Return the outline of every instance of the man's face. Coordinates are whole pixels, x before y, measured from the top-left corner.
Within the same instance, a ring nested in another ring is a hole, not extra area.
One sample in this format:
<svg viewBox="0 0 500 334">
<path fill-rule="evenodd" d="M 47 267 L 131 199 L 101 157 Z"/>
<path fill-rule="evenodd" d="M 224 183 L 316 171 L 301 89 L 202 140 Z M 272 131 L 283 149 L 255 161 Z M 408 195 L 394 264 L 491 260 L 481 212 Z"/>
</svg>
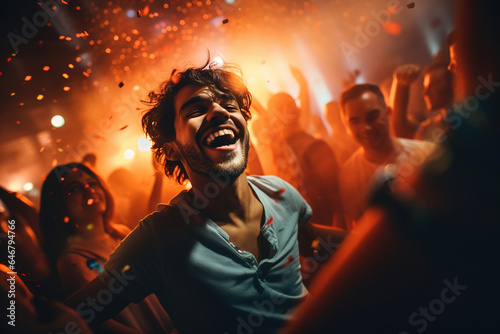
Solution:
<svg viewBox="0 0 500 334">
<path fill-rule="evenodd" d="M 226 174 L 234 179 L 244 171 L 247 165 L 249 144 L 249 135 L 246 121 L 235 99 L 211 88 L 191 85 L 183 88 L 175 95 L 174 104 L 176 114 L 174 123 L 176 134 L 174 145 L 185 168 L 189 176 L 192 172 L 203 175 L 213 172 Z"/>
<path fill-rule="evenodd" d="M 357 98 L 349 100 L 344 104 L 344 123 L 348 132 L 359 144 L 365 148 L 374 149 L 380 148 L 390 137 L 389 132 L 389 126 L 388 109 L 377 95 L 373 92 L 367 91 Z"/>
<path fill-rule="evenodd" d="M 452 89 L 451 84 L 448 80 L 447 75 L 447 69 L 441 68 L 430 71 L 424 76 L 423 89 L 424 99 L 428 110 L 436 110 L 442 108 L 447 108 L 452 99 L 451 95 Z"/>
</svg>

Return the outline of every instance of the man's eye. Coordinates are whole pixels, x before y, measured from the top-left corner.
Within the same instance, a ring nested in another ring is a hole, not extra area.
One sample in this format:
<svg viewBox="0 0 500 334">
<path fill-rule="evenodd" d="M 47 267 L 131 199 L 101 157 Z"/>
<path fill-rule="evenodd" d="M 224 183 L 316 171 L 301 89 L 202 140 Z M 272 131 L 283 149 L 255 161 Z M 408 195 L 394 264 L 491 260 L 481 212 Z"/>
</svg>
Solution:
<svg viewBox="0 0 500 334">
<path fill-rule="evenodd" d="M 238 110 L 238 107 L 234 105 L 228 105 L 223 107 L 227 110 Z"/>
<path fill-rule="evenodd" d="M 203 110 L 199 108 L 191 110 L 187 113 L 187 117 L 191 117 L 196 116 L 202 114 Z"/>
</svg>

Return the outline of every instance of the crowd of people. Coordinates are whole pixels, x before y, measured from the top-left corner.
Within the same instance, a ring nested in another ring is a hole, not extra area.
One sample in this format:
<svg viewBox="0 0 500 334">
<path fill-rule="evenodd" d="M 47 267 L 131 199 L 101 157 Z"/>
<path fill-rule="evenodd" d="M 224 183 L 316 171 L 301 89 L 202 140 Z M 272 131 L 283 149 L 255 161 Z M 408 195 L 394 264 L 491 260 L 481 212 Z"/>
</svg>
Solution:
<svg viewBox="0 0 500 334">
<path fill-rule="evenodd" d="M 16 282 L 16 326 L 1 326 L 18 333 L 62 332 L 155 333 L 498 333 L 500 259 L 498 218 L 495 210 L 500 190 L 500 159 L 494 152 L 500 139 L 498 133 L 500 69 L 499 27 L 495 12 L 486 1 L 458 1 L 456 28 L 448 37 L 449 60 L 442 53 L 422 71 L 416 63 L 395 67 L 389 99 L 377 83 L 348 83 L 336 101 L 328 103 L 324 112 L 333 134 L 310 109 L 307 83 L 299 68 L 289 67 L 300 86 L 300 104 L 286 91 L 272 95 L 265 108 L 247 89 L 238 66 L 208 62 L 202 66 L 173 71 L 157 92 L 151 92 L 141 124 L 153 144 L 155 180 L 149 199 L 133 185 L 133 176 L 119 168 L 108 179 L 115 196 L 95 169 L 95 155 L 54 167 L 44 180 L 39 207 L 23 197 L 0 187 L 0 198 L 9 212 L 0 214 L 2 232 L 5 236 L 15 220 L 17 275 L 9 267 L 8 251 L 1 250 L 2 301 L 7 300 L 10 278 Z M 421 74 L 423 78 L 422 96 L 426 103 L 425 119 L 410 116 L 410 88 Z M 160 205 L 163 173 L 186 187 L 166 205 Z"/>
</svg>

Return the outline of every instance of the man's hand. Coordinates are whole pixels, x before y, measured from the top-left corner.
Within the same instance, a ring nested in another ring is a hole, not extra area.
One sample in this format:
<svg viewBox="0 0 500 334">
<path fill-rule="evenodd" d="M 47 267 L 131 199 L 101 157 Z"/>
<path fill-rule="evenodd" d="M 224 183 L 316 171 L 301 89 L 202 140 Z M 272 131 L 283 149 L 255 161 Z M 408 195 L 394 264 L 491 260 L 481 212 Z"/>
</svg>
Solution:
<svg viewBox="0 0 500 334">
<path fill-rule="evenodd" d="M 395 69 L 393 76 L 397 83 L 401 85 L 409 85 L 415 81 L 418 77 L 420 73 L 420 66 L 415 64 L 407 64 L 399 66 Z"/>
</svg>

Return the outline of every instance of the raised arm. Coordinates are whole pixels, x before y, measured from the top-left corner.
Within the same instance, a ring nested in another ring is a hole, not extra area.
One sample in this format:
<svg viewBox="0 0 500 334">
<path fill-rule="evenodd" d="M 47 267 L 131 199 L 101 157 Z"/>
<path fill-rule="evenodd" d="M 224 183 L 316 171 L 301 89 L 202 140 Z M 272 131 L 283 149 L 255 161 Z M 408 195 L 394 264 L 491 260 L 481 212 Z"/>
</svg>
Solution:
<svg viewBox="0 0 500 334">
<path fill-rule="evenodd" d="M 297 68 L 291 65 L 289 65 L 290 70 L 292 75 L 299 85 L 299 97 L 301 109 L 303 115 L 308 117 L 311 113 L 310 106 L 310 97 L 307 82 L 301 71 Z"/>
<path fill-rule="evenodd" d="M 21 194 L 11 192 L 4 188 L 0 186 L 0 199 L 5 205 L 8 209 L 11 216 L 23 216 L 28 224 L 35 233 L 37 237 L 40 237 L 41 235 L 39 223 L 38 211 L 33 203 L 27 198 Z"/>
<path fill-rule="evenodd" d="M 152 163 L 154 171 L 154 175 L 155 177 L 153 187 L 149 198 L 148 205 L 148 213 L 155 211 L 157 204 L 161 202 L 161 195 L 163 184 L 163 180 L 164 172 L 153 153 L 152 158 Z"/>
<path fill-rule="evenodd" d="M 408 118 L 408 108 L 410 96 L 410 86 L 418 77 L 420 73 L 420 66 L 413 64 L 407 64 L 396 67 L 393 76 L 393 83 L 391 89 L 391 104 L 394 110 L 391 122 L 391 128 L 393 132 L 397 137 L 408 138 L 414 138 L 417 129 L 419 124 L 413 121 Z"/>
</svg>

